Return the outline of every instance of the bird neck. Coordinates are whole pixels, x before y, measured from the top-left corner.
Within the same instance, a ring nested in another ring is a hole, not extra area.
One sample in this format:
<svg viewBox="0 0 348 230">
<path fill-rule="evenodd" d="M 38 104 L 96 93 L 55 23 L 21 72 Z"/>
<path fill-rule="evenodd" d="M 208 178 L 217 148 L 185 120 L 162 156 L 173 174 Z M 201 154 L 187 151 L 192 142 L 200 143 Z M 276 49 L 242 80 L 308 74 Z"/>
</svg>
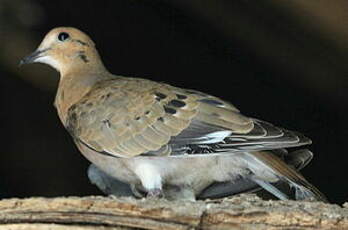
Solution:
<svg viewBox="0 0 348 230">
<path fill-rule="evenodd" d="M 76 71 L 70 71 L 66 73 L 61 75 L 56 96 L 55 101 L 55 106 L 57 110 L 60 119 L 65 126 L 67 114 L 70 107 L 80 101 L 82 97 L 86 95 L 97 82 L 105 80 L 112 78 L 112 74 L 108 72 L 105 68 L 100 68 L 88 69 L 89 68 Z"/>
<path fill-rule="evenodd" d="M 71 55 L 67 55 L 64 57 L 59 59 L 59 62 L 57 70 L 60 72 L 61 78 L 62 79 L 66 78 L 66 76 L 77 75 L 79 75 L 87 73 L 96 73 L 98 74 L 103 73 L 108 73 L 108 72 L 103 63 L 98 53 L 95 49 L 90 49 L 92 50 L 82 50 L 76 51 Z"/>
</svg>

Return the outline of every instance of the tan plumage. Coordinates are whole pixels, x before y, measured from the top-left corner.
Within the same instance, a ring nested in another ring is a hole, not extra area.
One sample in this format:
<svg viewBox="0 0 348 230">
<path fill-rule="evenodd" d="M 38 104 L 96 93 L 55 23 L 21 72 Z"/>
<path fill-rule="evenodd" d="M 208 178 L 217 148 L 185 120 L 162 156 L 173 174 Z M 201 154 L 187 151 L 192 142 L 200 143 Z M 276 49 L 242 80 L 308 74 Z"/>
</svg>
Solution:
<svg viewBox="0 0 348 230">
<path fill-rule="evenodd" d="M 218 107 L 203 102 L 210 96 L 198 95 L 193 92 L 143 79 L 117 77 L 117 78 L 99 82 L 76 104 L 69 109 L 66 122 L 68 129 L 83 143 L 99 151 L 104 151 L 122 157 L 131 157 L 156 151 L 156 155 L 164 155 L 163 150 L 170 154 L 165 146 L 169 143 L 171 137 L 176 136 L 183 132 L 193 120 L 211 124 L 238 133 L 248 133 L 253 127 L 252 120 L 243 116 L 233 107 L 216 98 L 210 97 L 210 100 L 215 100 L 224 106 Z"/>
<path fill-rule="evenodd" d="M 144 79 L 116 76 L 109 73 L 103 65 L 93 42 L 86 34 L 74 28 L 62 27 L 51 30 L 46 36 L 36 52 L 24 59 L 22 63 L 39 62 L 51 65 L 60 72 L 61 77 L 55 103 L 61 121 L 71 134 L 82 153 L 100 169 L 113 177 L 133 185 L 133 190 L 143 190 L 153 195 L 167 188 L 168 193 L 174 194 L 170 187 L 180 187 L 184 192 L 180 194 L 196 196 L 209 186 L 217 182 L 229 181 L 233 184 L 239 177 L 248 178 L 281 198 L 286 196 L 269 184 L 283 179 L 303 192 L 300 198 L 313 197 L 324 200 L 325 198 L 296 171 L 290 168 L 276 156 L 274 149 L 279 149 L 311 143 L 308 139 L 296 133 L 275 127 L 271 124 L 244 116 L 231 104 L 216 97 L 192 90 L 184 89 Z"/>
</svg>

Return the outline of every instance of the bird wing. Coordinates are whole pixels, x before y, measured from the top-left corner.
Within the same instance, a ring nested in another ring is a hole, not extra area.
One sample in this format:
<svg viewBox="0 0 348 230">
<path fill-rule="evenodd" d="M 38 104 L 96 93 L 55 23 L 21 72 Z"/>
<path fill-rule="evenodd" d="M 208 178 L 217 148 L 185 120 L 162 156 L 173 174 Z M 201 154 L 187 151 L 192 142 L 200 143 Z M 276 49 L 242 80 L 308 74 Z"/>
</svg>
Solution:
<svg viewBox="0 0 348 230">
<path fill-rule="evenodd" d="M 118 77 L 114 79 L 99 82 L 77 103 L 69 108 L 66 125 L 75 140 L 98 152 L 119 157 L 129 157 L 141 155 L 172 156 L 178 156 L 190 154 L 194 156 L 204 153 L 225 153 L 237 151 L 249 151 L 275 149 L 296 146 L 309 143 L 311 141 L 296 133 L 275 127 L 269 123 L 246 117 L 240 113 L 238 109 L 231 104 L 213 96 L 192 90 L 177 88 L 172 86 L 143 79 Z"/>
<path fill-rule="evenodd" d="M 119 77 L 114 79 L 102 81 L 96 84 L 80 101 L 69 108 L 66 123 L 67 128 L 75 140 L 98 152 L 121 157 L 130 157 L 142 154 L 169 155 L 172 151 L 172 146 L 186 145 L 188 140 L 194 140 L 198 143 L 213 143 L 218 142 L 231 133 L 245 134 L 252 130 L 254 125 L 252 120 L 240 114 L 238 110 L 232 105 L 212 96 L 191 90 L 182 89 L 144 79 Z"/>
</svg>

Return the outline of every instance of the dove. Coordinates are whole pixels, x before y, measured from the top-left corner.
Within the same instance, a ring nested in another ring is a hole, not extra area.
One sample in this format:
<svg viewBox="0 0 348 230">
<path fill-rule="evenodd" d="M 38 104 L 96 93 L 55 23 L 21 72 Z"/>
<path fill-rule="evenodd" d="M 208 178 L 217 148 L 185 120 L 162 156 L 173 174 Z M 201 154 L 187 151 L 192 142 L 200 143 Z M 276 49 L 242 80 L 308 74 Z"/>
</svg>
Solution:
<svg viewBox="0 0 348 230">
<path fill-rule="evenodd" d="M 226 182 L 216 182 L 212 184 L 200 193 L 195 196 L 199 199 L 204 199 L 208 198 L 212 199 L 217 198 L 221 198 L 229 196 L 243 192 L 257 192 L 259 196 L 269 198 L 266 194 L 262 193 L 262 191 L 258 192 L 260 189 L 256 184 L 246 178 L 240 178 L 240 180 L 232 183 L 228 181 Z M 118 196 L 135 196 L 141 198 L 147 194 L 137 192 L 131 189 L 132 187 L 110 176 L 99 169 L 95 165 L 91 164 L 88 169 L 88 177 L 92 184 L 94 184 L 102 191 L 107 195 Z M 294 151 L 290 154 L 283 150 L 277 153 L 286 163 L 299 170 L 306 166 L 311 160 L 313 156 L 311 152 L 305 149 L 300 149 L 302 150 Z M 183 198 L 182 194 L 177 195 L 176 191 L 170 193 L 167 191 L 174 191 L 166 189 L 166 198 L 176 200 L 174 199 Z"/>
<path fill-rule="evenodd" d="M 232 104 L 220 98 L 195 90 L 180 88 L 167 84 L 144 79 L 111 74 L 104 65 L 94 43 L 87 34 L 75 28 L 69 27 L 59 27 L 51 30 L 34 52 L 21 60 L 20 64 L 43 63 L 55 68 L 61 75 L 54 104 L 61 122 L 70 134 L 79 150 L 92 164 L 89 170 L 89 179 L 106 193 L 127 194 L 132 193 L 139 197 L 143 196 L 157 198 L 162 196 L 177 199 L 194 200 L 198 198 L 221 197 L 237 193 L 256 190 L 261 187 L 280 199 L 293 199 L 297 200 L 312 199 L 327 202 L 326 197 L 297 171 L 312 159 L 312 153 L 308 150 L 289 152 L 285 149 L 311 144 L 311 140 L 300 133 L 281 128 L 264 121 L 244 115 Z"/>
</svg>

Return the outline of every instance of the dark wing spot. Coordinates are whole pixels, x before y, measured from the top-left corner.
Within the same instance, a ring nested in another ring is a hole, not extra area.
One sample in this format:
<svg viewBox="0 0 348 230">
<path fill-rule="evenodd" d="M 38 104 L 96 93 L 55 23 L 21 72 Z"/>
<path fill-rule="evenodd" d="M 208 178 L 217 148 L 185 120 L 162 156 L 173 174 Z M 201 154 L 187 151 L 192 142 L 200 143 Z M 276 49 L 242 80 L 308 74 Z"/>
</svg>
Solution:
<svg viewBox="0 0 348 230">
<path fill-rule="evenodd" d="M 106 98 L 108 99 L 112 94 L 113 93 L 107 93 Z"/>
<path fill-rule="evenodd" d="M 166 106 L 164 106 L 164 108 L 165 112 L 171 114 L 175 114 L 176 112 L 177 111 L 173 108 Z"/>
<path fill-rule="evenodd" d="M 176 94 L 177 98 L 181 100 L 183 100 L 187 99 L 187 96 L 185 95 L 180 94 Z"/>
<path fill-rule="evenodd" d="M 157 120 L 161 122 L 164 122 L 164 118 L 163 117 L 159 117 Z"/>
<path fill-rule="evenodd" d="M 180 108 L 185 106 L 187 104 L 184 102 L 179 100 L 173 99 L 175 100 L 171 100 L 168 104 L 168 105 Z"/>
<path fill-rule="evenodd" d="M 146 111 L 145 114 L 146 115 L 150 114 L 150 111 Z"/>
<path fill-rule="evenodd" d="M 162 93 L 156 92 L 155 94 L 157 102 L 158 101 L 159 101 L 166 98 L 167 96 L 166 95 Z"/>
<path fill-rule="evenodd" d="M 137 120 L 137 121 L 141 119 L 141 117 L 139 116 L 134 119 Z"/>
<path fill-rule="evenodd" d="M 206 99 L 202 99 L 198 100 L 198 101 L 212 105 L 217 106 L 221 106 L 225 105 L 221 102 L 217 100 L 205 98 Z"/>
<path fill-rule="evenodd" d="M 109 128 L 111 127 L 111 124 L 109 120 L 107 119 L 101 121 Z"/>
</svg>

